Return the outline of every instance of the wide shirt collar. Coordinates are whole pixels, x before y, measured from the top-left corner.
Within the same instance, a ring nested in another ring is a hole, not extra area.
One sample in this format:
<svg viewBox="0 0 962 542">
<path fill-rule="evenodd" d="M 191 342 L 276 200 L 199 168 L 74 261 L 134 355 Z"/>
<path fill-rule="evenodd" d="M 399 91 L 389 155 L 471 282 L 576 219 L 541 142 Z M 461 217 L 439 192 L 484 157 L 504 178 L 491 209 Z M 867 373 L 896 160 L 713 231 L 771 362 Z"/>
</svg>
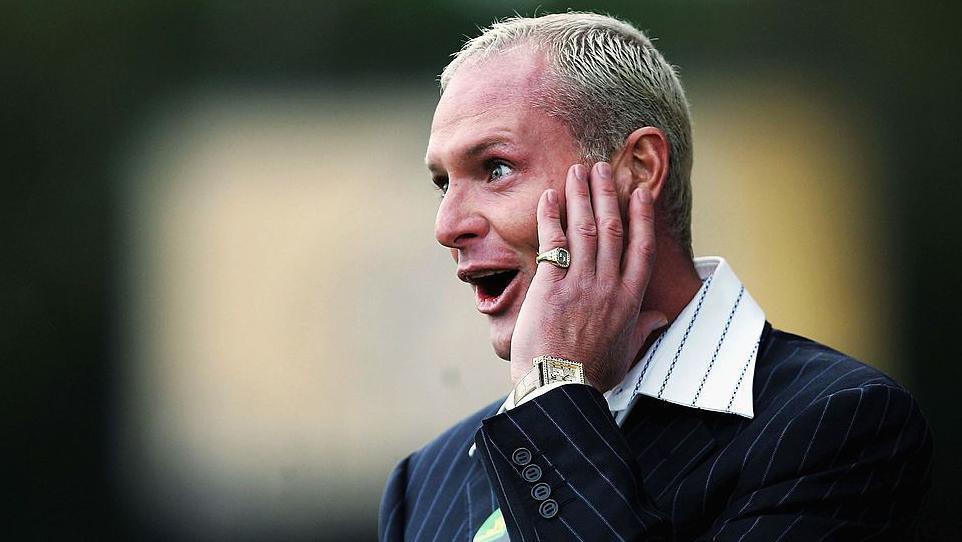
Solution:
<svg viewBox="0 0 962 542">
<path fill-rule="evenodd" d="M 754 369 L 759 343 L 765 324 L 765 313 L 722 257 L 702 257 L 694 260 L 696 270 L 703 284 L 686 307 L 626 375 L 621 383 L 604 395 L 619 424 L 627 417 L 639 394 L 697 409 L 735 414 L 749 418 L 754 416 L 752 392 Z"/>
</svg>

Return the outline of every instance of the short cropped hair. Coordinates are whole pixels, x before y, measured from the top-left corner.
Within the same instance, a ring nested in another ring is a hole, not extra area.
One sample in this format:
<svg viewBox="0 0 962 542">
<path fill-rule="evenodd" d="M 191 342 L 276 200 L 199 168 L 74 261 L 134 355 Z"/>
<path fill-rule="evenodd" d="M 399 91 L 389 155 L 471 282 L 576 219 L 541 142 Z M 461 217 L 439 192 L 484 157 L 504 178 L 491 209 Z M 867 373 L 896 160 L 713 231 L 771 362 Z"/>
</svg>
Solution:
<svg viewBox="0 0 962 542">
<path fill-rule="evenodd" d="M 549 88 L 539 100 L 548 113 L 564 122 L 580 145 L 585 161 L 609 160 L 624 146 L 627 136 L 639 127 L 652 126 L 663 131 L 668 139 L 670 151 L 668 176 L 662 193 L 662 203 L 670 230 L 677 242 L 691 253 L 691 194 L 692 140 L 688 102 L 675 68 L 669 64 L 644 33 L 628 23 L 605 15 L 581 12 L 569 12 L 529 18 L 515 17 L 496 22 L 468 41 L 445 68 L 440 77 L 441 94 L 461 65 L 483 61 L 491 55 L 525 45 L 544 53 L 548 61 Z"/>
</svg>

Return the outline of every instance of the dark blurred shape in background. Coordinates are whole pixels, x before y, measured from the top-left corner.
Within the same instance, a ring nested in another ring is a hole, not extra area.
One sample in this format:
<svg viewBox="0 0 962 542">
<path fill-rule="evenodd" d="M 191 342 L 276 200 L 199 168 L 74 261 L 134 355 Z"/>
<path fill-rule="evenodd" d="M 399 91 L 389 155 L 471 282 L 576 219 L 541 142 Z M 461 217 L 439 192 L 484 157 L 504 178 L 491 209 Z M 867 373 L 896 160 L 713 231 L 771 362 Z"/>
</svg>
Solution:
<svg viewBox="0 0 962 542">
<path fill-rule="evenodd" d="M 957 402 L 962 350 L 957 331 L 962 294 L 950 272 L 960 268 L 959 62 L 958 15 L 949 3 L 827 3 L 821 7 L 789 2 L 563 2 L 412 1 L 238 2 L 169 0 L 129 2 L 5 2 L 0 5 L 0 106 L 3 170 L 0 198 L 0 359 L 5 441 L 13 528 L 36 539 L 248 539 L 375 540 L 378 493 L 391 464 L 456 419 L 495 398 L 505 387 L 478 320 L 431 233 L 434 198 L 420 164 L 436 93 L 434 78 L 464 39 L 499 16 L 579 9 L 602 10 L 632 21 L 652 35 L 688 85 L 695 123 L 696 252 L 729 255 L 776 325 L 826 341 L 894 374 L 917 395 L 935 431 L 936 470 L 923 525 L 927 537 L 948 539 L 962 530 L 954 505 L 962 483 L 962 411 Z M 420 403 L 402 404 L 398 386 L 440 390 Z M 370 258 L 380 248 L 400 275 L 377 275 L 384 263 Z M 455 359 L 467 346 L 472 362 Z"/>
</svg>

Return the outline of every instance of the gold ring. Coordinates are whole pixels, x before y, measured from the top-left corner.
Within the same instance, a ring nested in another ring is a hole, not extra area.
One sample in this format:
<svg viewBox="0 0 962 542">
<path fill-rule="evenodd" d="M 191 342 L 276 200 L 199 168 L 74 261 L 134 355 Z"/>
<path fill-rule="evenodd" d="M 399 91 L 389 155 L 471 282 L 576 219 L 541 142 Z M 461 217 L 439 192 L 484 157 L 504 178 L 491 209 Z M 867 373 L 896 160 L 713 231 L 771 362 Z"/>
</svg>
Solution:
<svg viewBox="0 0 962 542">
<path fill-rule="evenodd" d="M 569 251 L 566 249 L 561 247 L 557 247 L 550 250 L 537 254 L 536 263 L 546 262 L 560 268 L 566 269 L 569 267 L 571 259 Z"/>
</svg>

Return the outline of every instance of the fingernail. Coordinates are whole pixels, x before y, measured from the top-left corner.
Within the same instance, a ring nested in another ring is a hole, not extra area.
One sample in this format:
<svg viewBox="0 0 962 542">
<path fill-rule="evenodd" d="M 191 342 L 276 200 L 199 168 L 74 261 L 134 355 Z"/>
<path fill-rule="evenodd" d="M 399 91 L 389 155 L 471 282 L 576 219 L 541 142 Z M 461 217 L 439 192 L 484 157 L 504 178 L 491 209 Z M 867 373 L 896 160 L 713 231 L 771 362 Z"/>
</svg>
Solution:
<svg viewBox="0 0 962 542">
<path fill-rule="evenodd" d="M 650 193 L 647 188 L 643 187 L 644 186 L 639 186 L 634 192 L 639 201 L 643 203 L 650 201 L 651 197 Z"/>
<path fill-rule="evenodd" d="M 599 162 L 597 167 L 597 171 L 600 176 L 607 179 L 611 177 L 611 167 L 609 163 L 605 162 Z"/>
<path fill-rule="evenodd" d="M 546 198 L 548 203 L 551 204 L 556 204 L 556 195 L 554 191 L 555 190 L 549 190 L 547 191 L 546 192 Z"/>
<path fill-rule="evenodd" d="M 586 181 L 586 170 L 584 165 L 580 164 L 576 164 L 574 167 L 574 174 L 577 180 L 582 181 Z"/>
</svg>

